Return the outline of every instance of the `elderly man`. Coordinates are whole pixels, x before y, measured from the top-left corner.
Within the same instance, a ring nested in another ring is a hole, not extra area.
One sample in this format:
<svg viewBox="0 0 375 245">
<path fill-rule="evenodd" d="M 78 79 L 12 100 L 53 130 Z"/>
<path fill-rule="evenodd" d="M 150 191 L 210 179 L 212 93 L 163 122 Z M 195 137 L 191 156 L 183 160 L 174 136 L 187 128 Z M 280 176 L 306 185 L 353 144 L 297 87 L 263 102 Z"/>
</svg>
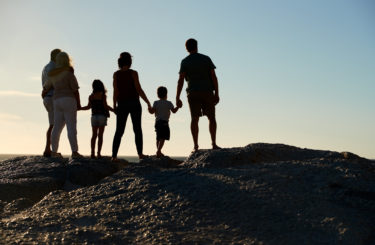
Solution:
<svg viewBox="0 0 375 245">
<path fill-rule="evenodd" d="M 216 133 L 217 125 L 215 115 L 215 107 L 219 101 L 218 81 L 215 72 L 215 66 L 208 56 L 198 53 L 198 45 L 196 39 L 188 39 L 186 42 L 186 48 L 189 53 L 187 57 L 182 60 L 179 75 L 176 98 L 176 103 L 178 107 L 182 107 L 182 101 L 180 100 L 180 96 L 184 83 L 185 78 L 187 82 L 187 90 L 186 88 L 191 117 L 191 131 L 194 143 L 194 151 L 199 150 L 198 139 L 199 125 L 198 127 L 199 118 L 204 115 L 209 119 L 209 129 L 211 137 L 213 149 L 220 149 L 216 143 Z"/>
<path fill-rule="evenodd" d="M 53 89 L 52 89 L 48 91 L 48 93 L 43 96 L 43 103 L 48 113 L 49 127 L 46 134 L 46 144 L 43 156 L 48 157 L 51 155 L 51 134 L 54 122 L 54 117 L 53 94 Z M 60 49 L 55 49 L 51 51 L 50 56 L 50 61 L 44 68 L 42 72 L 42 86 L 46 85 L 45 84 L 48 80 L 48 73 L 55 68 L 56 64 L 55 65 L 56 57 L 61 51 Z"/>
</svg>

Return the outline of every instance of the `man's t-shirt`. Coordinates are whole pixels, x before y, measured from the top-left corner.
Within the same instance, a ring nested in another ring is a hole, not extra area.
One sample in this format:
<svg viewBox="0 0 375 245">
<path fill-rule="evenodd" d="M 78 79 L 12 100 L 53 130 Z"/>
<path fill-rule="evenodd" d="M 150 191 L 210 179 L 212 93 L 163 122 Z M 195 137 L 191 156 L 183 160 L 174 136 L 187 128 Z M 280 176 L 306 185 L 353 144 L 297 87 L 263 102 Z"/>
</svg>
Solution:
<svg viewBox="0 0 375 245">
<path fill-rule="evenodd" d="M 194 91 L 210 91 L 210 92 L 214 90 L 214 88 L 211 76 L 211 70 L 216 68 L 212 61 L 208 56 L 198 53 L 193 53 L 188 56 L 182 60 L 180 70 L 179 72 L 180 74 L 184 72 L 186 73 L 185 78 L 188 85 L 186 89 L 187 93 Z"/>
<path fill-rule="evenodd" d="M 161 120 L 169 121 L 170 113 L 170 112 L 174 107 L 172 103 L 170 101 L 166 100 L 159 100 L 154 102 L 153 107 L 155 110 L 156 121 Z"/>
<path fill-rule="evenodd" d="M 55 62 L 51 61 L 44 67 L 44 68 L 42 72 L 42 86 L 44 86 L 48 80 L 48 73 L 56 67 Z M 53 96 L 53 89 L 50 89 L 46 95 L 46 96 L 51 97 Z"/>
</svg>

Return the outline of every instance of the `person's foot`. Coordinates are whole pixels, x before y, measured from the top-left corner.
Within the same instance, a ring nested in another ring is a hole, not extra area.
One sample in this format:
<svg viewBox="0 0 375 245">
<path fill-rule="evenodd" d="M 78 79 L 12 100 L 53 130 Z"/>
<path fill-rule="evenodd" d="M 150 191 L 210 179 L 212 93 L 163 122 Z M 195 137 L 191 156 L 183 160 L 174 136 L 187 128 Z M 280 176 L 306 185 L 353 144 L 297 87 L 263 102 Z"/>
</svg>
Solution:
<svg viewBox="0 0 375 245">
<path fill-rule="evenodd" d="M 216 150 L 219 149 L 223 149 L 215 144 L 212 144 L 212 149 Z"/>
<path fill-rule="evenodd" d="M 64 157 L 60 154 L 62 153 L 52 152 L 52 150 L 50 154 L 52 155 L 49 155 L 53 158 L 62 158 Z"/>
<path fill-rule="evenodd" d="M 121 161 L 116 157 L 112 157 L 111 160 L 111 162 L 117 163 Z"/>
<path fill-rule="evenodd" d="M 199 145 L 194 145 L 194 148 L 192 152 L 195 152 L 199 150 Z"/>
<path fill-rule="evenodd" d="M 43 156 L 44 157 L 51 157 L 51 151 L 44 151 Z"/>
<path fill-rule="evenodd" d="M 161 152 L 157 151 L 156 153 L 156 157 L 159 158 L 164 157 L 164 154 Z"/>
<path fill-rule="evenodd" d="M 139 160 L 141 160 L 146 158 L 149 156 L 142 154 L 139 155 Z"/>
<path fill-rule="evenodd" d="M 90 157 L 91 159 L 95 159 L 95 157 L 96 159 L 95 154 L 92 153 Z"/>
<path fill-rule="evenodd" d="M 84 158 L 84 156 L 77 152 L 73 152 L 71 156 L 72 159 L 77 159 Z"/>
<path fill-rule="evenodd" d="M 102 156 L 98 151 L 97 155 L 97 159 L 98 157 L 99 159 L 103 157 Z"/>
</svg>

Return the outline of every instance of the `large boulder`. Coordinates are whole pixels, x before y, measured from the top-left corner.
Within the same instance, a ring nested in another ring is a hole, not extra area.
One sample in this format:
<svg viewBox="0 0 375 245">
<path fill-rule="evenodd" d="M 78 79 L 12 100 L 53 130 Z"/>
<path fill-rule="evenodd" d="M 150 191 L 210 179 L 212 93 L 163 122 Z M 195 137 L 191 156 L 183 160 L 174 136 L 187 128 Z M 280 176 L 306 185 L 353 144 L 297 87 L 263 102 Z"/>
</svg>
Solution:
<svg viewBox="0 0 375 245">
<path fill-rule="evenodd" d="M 216 150 L 201 150 L 193 152 L 183 163 L 183 166 L 192 168 L 203 167 L 229 167 L 260 163 L 274 162 L 291 161 L 298 161 L 323 158 L 326 159 L 344 159 L 356 161 L 368 161 L 352 153 L 347 152 L 341 153 L 329 151 L 307 149 L 281 144 L 276 144 L 256 143 L 254 144 L 250 144 L 245 147 L 227 148 Z"/>
<path fill-rule="evenodd" d="M 63 188 L 66 177 L 66 165 L 67 161 L 63 159 L 58 159 L 39 157 L 35 156 L 33 157 L 19 157 L 0 162 L 0 200 L 8 202 L 20 198 L 27 198 L 34 201 L 38 201 L 51 191 Z"/>
<path fill-rule="evenodd" d="M 28 157 L 24 156 L 11 159 L 0 162 L 0 200 L 7 202 L 21 198 L 29 199 L 35 202 L 41 199 L 50 192 L 57 190 L 72 190 L 84 186 L 94 185 L 107 176 L 111 175 L 126 166 L 128 162 L 124 160 L 117 163 L 112 163 L 109 158 L 97 159 L 93 159 L 85 158 L 72 160 L 55 158 L 48 158 L 37 156 Z"/>
</svg>

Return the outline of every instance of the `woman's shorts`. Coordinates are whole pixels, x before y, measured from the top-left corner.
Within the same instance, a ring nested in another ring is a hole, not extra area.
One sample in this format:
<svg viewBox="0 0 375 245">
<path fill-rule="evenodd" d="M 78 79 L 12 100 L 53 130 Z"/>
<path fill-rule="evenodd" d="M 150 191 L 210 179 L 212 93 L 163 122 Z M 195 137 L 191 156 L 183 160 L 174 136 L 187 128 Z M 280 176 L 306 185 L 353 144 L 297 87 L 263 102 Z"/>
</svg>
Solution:
<svg viewBox="0 0 375 245">
<path fill-rule="evenodd" d="M 104 115 L 92 115 L 91 118 L 91 123 L 92 127 L 102 127 L 107 125 L 107 117 Z"/>
<path fill-rule="evenodd" d="M 168 140 L 170 139 L 170 130 L 169 126 L 168 121 L 162 120 L 157 120 L 155 124 L 155 129 L 157 137 L 157 140 L 163 140 L 161 139 Z"/>
</svg>

